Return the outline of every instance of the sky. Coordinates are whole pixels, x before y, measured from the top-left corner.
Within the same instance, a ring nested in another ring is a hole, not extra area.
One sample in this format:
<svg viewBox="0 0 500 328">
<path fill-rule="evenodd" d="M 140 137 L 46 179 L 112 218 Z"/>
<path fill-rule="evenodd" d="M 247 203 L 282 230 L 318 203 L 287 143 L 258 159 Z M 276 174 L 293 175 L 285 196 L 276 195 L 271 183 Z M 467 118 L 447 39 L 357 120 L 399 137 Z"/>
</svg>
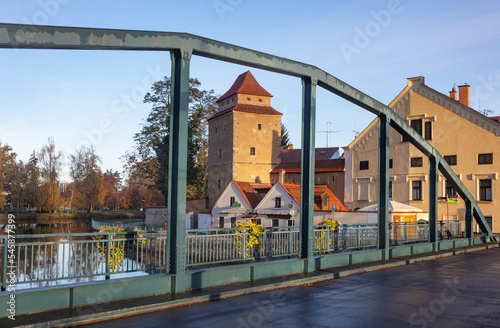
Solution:
<svg viewBox="0 0 500 328">
<path fill-rule="evenodd" d="M 84 1 L 66 0 L 0 1 L 0 22 L 79 27 L 110 28 L 190 33 L 314 65 L 388 105 L 406 85 L 409 77 L 424 76 L 427 85 L 447 95 L 454 85 L 470 84 L 471 108 L 492 111 L 489 115 L 500 115 L 500 1 L 435 1 L 425 0 L 349 1 L 321 0 L 308 2 L 295 0 L 255 1 L 246 0 L 164 1 L 90 0 Z M 28 50 L 0 49 L 0 142 L 9 144 L 18 155 L 18 159 L 26 161 L 34 150 L 39 152 L 49 137 L 54 138 L 57 149 L 65 154 L 65 164 L 61 177 L 69 181 L 69 155 L 82 145 L 93 145 L 101 158 L 103 170 L 123 171 L 121 157 L 134 146 L 133 135 L 139 131 L 151 107 L 141 101 L 153 83 L 170 74 L 170 56 L 168 52 L 112 51 Z M 284 114 L 282 121 L 288 129 L 295 148 L 300 148 L 301 132 L 301 79 L 194 56 L 191 61 L 190 74 L 201 81 L 203 89 L 212 90 L 219 96 L 228 90 L 238 75 L 250 69 L 259 83 L 273 95 L 272 106 Z M 317 94 L 316 147 L 330 146 L 345 146 L 374 119 L 374 115 L 318 87 Z"/>
</svg>

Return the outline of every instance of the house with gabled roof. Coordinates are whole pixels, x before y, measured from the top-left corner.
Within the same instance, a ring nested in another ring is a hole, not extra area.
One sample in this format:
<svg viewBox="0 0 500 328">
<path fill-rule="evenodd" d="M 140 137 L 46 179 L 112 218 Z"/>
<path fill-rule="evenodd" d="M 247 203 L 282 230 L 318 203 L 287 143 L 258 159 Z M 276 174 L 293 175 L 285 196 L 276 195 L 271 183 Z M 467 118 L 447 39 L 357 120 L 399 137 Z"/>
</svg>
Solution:
<svg viewBox="0 0 500 328">
<path fill-rule="evenodd" d="M 272 187 L 272 184 L 252 183 L 232 180 L 226 187 L 213 206 L 211 213 L 214 219 L 213 223 L 213 227 L 226 228 L 234 227 L 238 220 L 255 218 L 254 210 L 263 198 Z"/>
<path fill-rule="evenodd" d="M 407 78 L 407 85 L 389 105 L 401 117 L 426 140 L 437 149 L 477 201 L 486 219 L 496 233 L 500 232 L 500 211 L 498 175 L 500 168 L 500 124 L 496 117 L 490 118 L 470 107 L 469 100 L 469 84 L 458 86 L 458 97 L 454 87 L 448 96 L 435 90 L 426 85 L 424 77 Z M 429 207 L 428 190 L 429 165 L 426 157 L 391 127 L 390 131 L 389 168 L 389 198 L 403 204 L 413 206 L 427 211 Z M 378 178 L 378 119 L 375 119 L 358 135 L 350 145 L 344 148 L 345 166 L 346 167 L 344 201 L 351 208 L 361 208 L 377 202 Z M 438 208 L 438 220 L 452 219 L 465 222 L 465 204 L 459 198 L 456 191 L 449 185 L 441 173 L 439 177 L 438 195 L 441 199 Z"/>
<path fill-rule="evenodd" d="M 230 88 L 217 101 L 218 111 L 208 120 L 209 130 L 208 187 L 209 205 L 211 209 L 226 187 L 232 180 L 256 183 L 270 183 L 269 171 L 279 163 L 281 144 L 281 118 L 282 114 L 271 106 L 272 95 L 259 84 L 251 73 L 247 71 L 239 76 Z"/>
<path fill-rule="evenodd" d="M 266 227 L 287 226 L 298 226 L 300 222 L 300 185 L 294 184 L 283 184 L 279 182 L 273 185 L 244 182 L 232 180 L 228 185 L 213 207 L 212 212 L 214 219 L 214 227 L 226 228 L 233 227 L 239 220 L 250 220 Z M 316 224 L 326 219 L 335 219 L 334 212 L 348 211 L 346 207 L 338 197 L 325 185 L 316 185 L 314 195 L 314 223 Z"/>
</svg>

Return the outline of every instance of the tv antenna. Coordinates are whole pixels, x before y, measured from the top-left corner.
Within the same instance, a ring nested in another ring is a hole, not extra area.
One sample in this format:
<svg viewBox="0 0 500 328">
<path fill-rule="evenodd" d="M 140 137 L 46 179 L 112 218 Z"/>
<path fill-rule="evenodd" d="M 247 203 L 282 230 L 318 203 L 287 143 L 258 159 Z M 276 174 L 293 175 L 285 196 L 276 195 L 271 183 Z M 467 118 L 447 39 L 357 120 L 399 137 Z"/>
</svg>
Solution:
<svg viewBox="0 0 500 328">
<path fill-rule="evenodd" d="M 330 131 L 329 129 L 329 125 L 333 123 L 329 122 L 319 122 L 326 125 L 326 130 L 324 131 L 316 131 L 319 133 L 326 133 L 326 148 L 329 148 L 328 142 L 329 140 L 329 134 L 331 133 L 335 133 L 340 131 Z"/>
</svg>

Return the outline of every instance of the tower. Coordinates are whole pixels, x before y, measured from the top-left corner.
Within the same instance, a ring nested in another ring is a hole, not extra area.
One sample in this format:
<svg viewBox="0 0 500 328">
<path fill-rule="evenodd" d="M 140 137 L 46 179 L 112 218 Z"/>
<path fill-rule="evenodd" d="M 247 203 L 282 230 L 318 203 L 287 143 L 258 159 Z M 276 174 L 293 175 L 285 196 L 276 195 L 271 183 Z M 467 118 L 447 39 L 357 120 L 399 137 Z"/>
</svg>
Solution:
<svg viewBox="0 0 500 328">
<path fill-rule="evenodd" d="M 218 111 L 208 120 L 209 126 L 209 150 L 208 185 L 209 207 L 212 207 L 231 180 L 266 183 L 270 182 L 270 170 L 279 163 L 281 139 L 281 113 L 271 107 L 271 94 L 260 85 L 249 71 L 239 75 L 229 90 L 217 100 Z"/>
</svg>

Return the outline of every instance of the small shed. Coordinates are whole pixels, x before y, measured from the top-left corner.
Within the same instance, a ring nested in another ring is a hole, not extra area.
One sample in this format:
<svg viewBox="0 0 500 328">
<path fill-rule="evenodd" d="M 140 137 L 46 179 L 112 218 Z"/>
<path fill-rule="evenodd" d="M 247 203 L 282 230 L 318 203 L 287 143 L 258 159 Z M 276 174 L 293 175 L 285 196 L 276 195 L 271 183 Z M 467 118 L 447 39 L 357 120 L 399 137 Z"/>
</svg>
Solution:
<svg viewBox="0 0 500 328">
<path fill-rule="evenodd" d="M 394 201 L 389 201 L 389 206 L 390 222 L 407 222 L 423 220 L 428 221 L 428 213 L 423 210 L 419 208 L 404 204 Z M 378 211 L 378 203 L 359 209 L 358 212 L 367 212 L 367 223 L 377 223 Z"/>
</svg>

